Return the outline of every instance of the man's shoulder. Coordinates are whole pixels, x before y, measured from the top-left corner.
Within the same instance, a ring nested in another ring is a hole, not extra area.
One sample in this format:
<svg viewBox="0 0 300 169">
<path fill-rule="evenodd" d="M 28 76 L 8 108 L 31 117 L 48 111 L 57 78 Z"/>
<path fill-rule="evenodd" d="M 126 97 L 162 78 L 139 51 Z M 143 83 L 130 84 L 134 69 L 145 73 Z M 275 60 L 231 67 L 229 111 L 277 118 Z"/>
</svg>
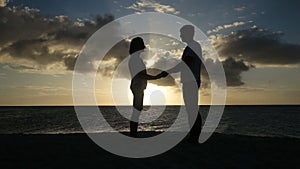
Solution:
<svg viewBox="0 0 300 169">
<path fill-rule="evenodd" d="M 199 48 L 201 49 L 201 44 L 196 41 L 193 41 L 191 44 L 192 47 Z"/>
</svg>

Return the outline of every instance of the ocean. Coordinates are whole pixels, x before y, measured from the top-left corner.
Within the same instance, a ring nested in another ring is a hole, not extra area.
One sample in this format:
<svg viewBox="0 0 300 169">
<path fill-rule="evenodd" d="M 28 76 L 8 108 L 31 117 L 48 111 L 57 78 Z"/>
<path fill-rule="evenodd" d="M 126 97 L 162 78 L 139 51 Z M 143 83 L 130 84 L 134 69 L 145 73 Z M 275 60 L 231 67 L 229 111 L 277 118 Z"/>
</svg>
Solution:
<svg viewBox="0 0 300 169">
<path fill-rule="evenodd" d="M 283 137 L 291 137 L 300 138 L 300 106 L 226 106 L 221 120 L 218 127 L 215 132 L 227 134 L 234 134 L 254 136 Z M 79 123 L 73 106 L 4 106 L 0 108 L 0 134 L 13 134 L 17 133 L 28 134 L 59 134 L 80 133 L 84 132 Z M 155 131 L 162 132 L 169 128 L 177 117 L 180 106 L 167 106 L 165 110 L 161 116 L 155 120 L 149 123 L 143 123 L 139 125 L 139 131 Z M 115 107 L 111 106 L 101 106 L 99 107 L 105 118 L 115 130 L 113 131 L 129 131 L 129 124 L 128 120 L 118 113 Z M 200 106 L 200 111 L 204 120 L 210 106 Z M 157 111 L 162 108 L 159 106 L 155 106 L 150 109 L 152 111 L 145 111 L 149 117 L 157 110 Z M 98 126 L 96 131 L 90 131 L 93 132 L 114 132 Z M 131 112 L 131 108 L 125 106 L 124 108 Z M 87 118 L 93 118 L 86 114 Z"/>
</svg>

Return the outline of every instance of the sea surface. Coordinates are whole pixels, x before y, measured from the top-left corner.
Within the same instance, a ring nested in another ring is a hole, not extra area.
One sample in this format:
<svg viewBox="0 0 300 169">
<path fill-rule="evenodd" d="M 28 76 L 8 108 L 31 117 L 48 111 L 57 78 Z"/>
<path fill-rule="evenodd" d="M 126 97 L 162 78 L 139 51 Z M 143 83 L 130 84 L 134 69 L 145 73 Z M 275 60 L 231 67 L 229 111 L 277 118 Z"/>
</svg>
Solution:
<svg viewBox="0 0 300 169">
<path fill-rule="evenodd" d="M 300 138 L 300 106 L 226 106 L 221 120 L 215 132 L 227 134 L 235 134 L 255 136 L 282 137 L 293 137 Z M 13 107 L 5 106 L 0 108 L 0 134 L 11 134 L 15 133 L 30 134 L 54 134 L 83 133 L 84 131 L 79 122 L 73 106 L 17 106 Z M 139 125 L 139 131 L 166 131 L 173 123 L 177 116 L 181 106 L 168 106 L 164 108 L 160 106 L 154 106 L 150 107 L 145 107 L 146 109 L 142 112 L 150 122 L 146 122 Z M 89 132 L 104 132 L 125 131 L 129 131 L 129 121 L 124 114 L 124 117 L 114 106 L 100 106 L 99 108 L 106 120 L 114 130 L 109 129 L 103 125 L 105 123 L 101 122 L 97 123 L 96 127 L 92 127 L 86 131 Z M 204 121 L 210 106 L 200 106 L 200 112 L 202 115 Z M 82 116 L 88 121 L 92 121 L 96 119 L 93 114 L 87 113 Z M 130 114 L 131 110 L 131 106 L 122 106 L 122 110 Z M 161 112 L 158 117 L 156 112 Z"/>
</svg>

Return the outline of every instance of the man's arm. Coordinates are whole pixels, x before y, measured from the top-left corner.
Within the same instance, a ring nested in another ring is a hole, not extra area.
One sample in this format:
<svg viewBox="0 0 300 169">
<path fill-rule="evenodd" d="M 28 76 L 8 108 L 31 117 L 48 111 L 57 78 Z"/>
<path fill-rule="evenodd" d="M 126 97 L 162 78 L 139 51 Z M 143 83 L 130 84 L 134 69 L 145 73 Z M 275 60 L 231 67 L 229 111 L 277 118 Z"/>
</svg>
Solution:
<svg viewBox="0 0 300 169">
<path fill-rule="evenodd" d="M 171 73 L 176 73 L 181 71 L 183 64 L 182 66 L 183 62 L 184 61 L 180 61 L 180 63 L 179 63 L 172 68 L 168 70 L 166 70 L 166 72 Z"/>
<path fill-rule="evenodd" d="M 189 47 L 186 47 L 183 52 L 181 60 L 177 65 L 170 69 L 165 72 L 172 73 L 176 73 L 181 71 L 184 65 L 182 65 L 186 63 L 184 63 L 187 59 L 188 55 Z"/>
</svg>

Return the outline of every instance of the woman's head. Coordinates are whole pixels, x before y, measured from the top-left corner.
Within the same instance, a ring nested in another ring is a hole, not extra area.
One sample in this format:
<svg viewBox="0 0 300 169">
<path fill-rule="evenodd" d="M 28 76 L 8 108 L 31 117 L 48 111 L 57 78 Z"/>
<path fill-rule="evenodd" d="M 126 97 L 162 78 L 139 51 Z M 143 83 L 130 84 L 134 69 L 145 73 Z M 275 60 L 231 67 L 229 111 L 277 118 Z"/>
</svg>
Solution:
<svg viewBox="0 0 300 169">
<path fill-rule="evenodd" d="M 141 37 L 137 37 L 133 39 L 132 40 L 130 44 L 129 54 L 132 54 L 138 51 L 145 49 L 145 47 L 143 39 Z"/>
</svg>

